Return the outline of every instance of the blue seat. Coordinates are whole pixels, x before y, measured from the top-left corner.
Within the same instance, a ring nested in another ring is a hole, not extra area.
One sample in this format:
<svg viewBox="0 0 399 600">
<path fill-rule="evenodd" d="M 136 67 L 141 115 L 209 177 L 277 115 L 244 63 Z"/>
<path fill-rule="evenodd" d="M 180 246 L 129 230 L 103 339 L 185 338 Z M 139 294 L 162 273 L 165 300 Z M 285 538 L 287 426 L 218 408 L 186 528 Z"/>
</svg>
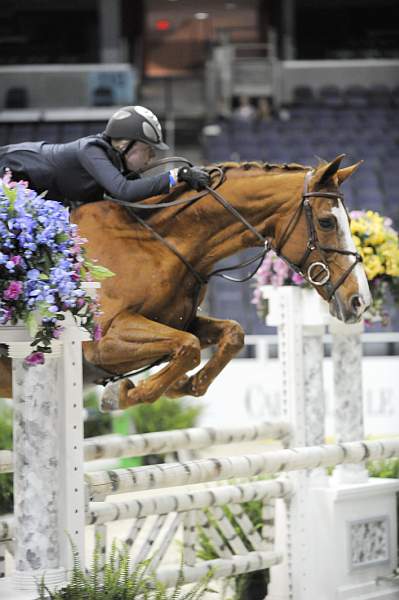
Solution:
<svg viewBox="0 0 399 600">
<path fill-rule="evenodd" d="M 322 105 L 336 108 L 344 106 L 343 94 L 341 90 L 338 86 L 334 85 L 325 85 L 320 88 L 319 97 Z"/>
<path fill-rule="evenodd" d="M 39 141 L 43 140 L 49 143 L 59 143 L 62 141 L 61 137 L 60 128 L 58 123 L 42 122 L 43 123 L 38 123 L 35 129 L 35 141 Z"/>
<path fill-rule="evenodd" d="M 344 92 L 344 98 L 346 106 L 356 108 L 361 108 L 369 106 L 369 97 L 368 90 L 364 86 L 358 85 L 351 85 L 346 88 Z"/>
<path fill-rule="evenodd" d="M 35 135 L 35 128 L 34 123 L 16 123 L 12 124 L 9 132 L 9 139 L 8 143 L 13 143 L 11 144 L 29 141 L 34 141 Z"/>
<path fill-rule="evenodd" d="M 7 123 L 1 123 L 0 126 L 0 146 L 6 145 L 8 144 L 9 134 L 9 127 Z"/>
<path fill-rule="evenodd" d="M 226 147 L 209 148 L 205 155 L 206 160 L 210 163 L 217 163 L 227 161 L 231 159 L 232 152 L 229 146 L 224 146 Z"/>
<path fill-rule="evenodd" d="M 316 104 L 316 98 L 313 90 L 310 86 L 304 85 L 299 85 L 294 88 L 293 93 L 293 100 L 294 104 L 301 105 L 305 105 L 310 106 Z"/>
<path fill-rule="evenodd" d="M 61 134 L 62 142 L 64 143 L 75 140 L 85 135 L 84 124 L 80 122 L 74 123 L 65 123 L 61 128 Z"/>
<path fill-rule="evenodd" d="M 382 107 L 384 106 L 389 107 L 391 104 L 391 92 L 388 86 L 383 84 L 376 84 L 370 86 L 369 91 L 369 102 L 371 106 L 375 106 Z"/>
</svg>

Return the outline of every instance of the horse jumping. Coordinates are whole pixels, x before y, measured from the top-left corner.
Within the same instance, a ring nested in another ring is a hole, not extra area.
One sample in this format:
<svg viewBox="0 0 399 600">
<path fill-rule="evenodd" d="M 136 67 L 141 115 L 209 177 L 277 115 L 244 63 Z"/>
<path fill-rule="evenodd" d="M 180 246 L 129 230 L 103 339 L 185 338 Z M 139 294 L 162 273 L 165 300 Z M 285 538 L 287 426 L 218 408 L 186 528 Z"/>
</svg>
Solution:
<svg viewBox="0 0 399 600">
<path fill-rule="evenodd" d="M 168 363 L 162 369 L 135 386 L 129 379 L 123 379 L 118 386 L 119 409 L 143 402 L 154 402 L 163 394 L 173 397 L 203 395 L 214 379 L 243 346 L 245 332 L 237 322 L 196 315 L 206 292 L 206 284 L 215 263 L 244 249 L 268 244 L 308 279 L 330 306 L 330 312 L 346 323 L 356 322 L 370 303 L 370 295 L 365 274 L 351 237 L 348 218 L 339 188 L 340 184 L 356 170 L 360 163 L 339 169 L 343 154 L 329 163 L 322 163 L 315 169 L 296 164 L 274 165 L 255 163 L 225 163 L 220 166 L 225 178 L 218 189 L 219 195 L 228 200 L 229 210 L 209 193 L 198 199 L 183 186 L 172 194 L 187 199 L 187 203 L 152 211 L 146 222 L 184 257 L 185 262 L 138 222 L 125 208 L 107 200 L 84 205 L 72 213 L 71 219 L 78 224 L 81 235 L 87 239 L 87 254 L 117 274 L 103 283 L 100 298 L 103 313 L 100 319 L 103 335 L 100 341 L 84 342 L 85 360 L 111 374 L 119 375 L 157 363 Z M 10 396 L 9 360 L 2 358 L 0 394 Z M 198 372 L 191 376 L 186 373 L 199 365 L 201 349 L 216 345 L 215 353 Z M 152 198 L 147 203 L 156 204 L 161 198 Z"/>
</svg>

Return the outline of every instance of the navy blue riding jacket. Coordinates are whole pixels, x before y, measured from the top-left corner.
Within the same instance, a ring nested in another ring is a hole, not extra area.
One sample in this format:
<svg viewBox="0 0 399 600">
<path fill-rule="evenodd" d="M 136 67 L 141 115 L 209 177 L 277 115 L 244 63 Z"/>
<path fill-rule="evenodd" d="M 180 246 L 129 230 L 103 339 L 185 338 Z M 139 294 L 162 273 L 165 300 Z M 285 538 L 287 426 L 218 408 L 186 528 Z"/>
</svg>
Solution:
<svg viewBox="0 0 399 600">
<path fill-rule="evenodd" d="M 137 201 L 169 191 L 169 173 L 141 178 L 137 175 L 134 179 L 126 177 L 126 169 L 121 155 L 103 134 L 98 134 L 79 139 L 65 144 L 49 144 L 43 141 L 21 143 L 0 147 L 0 177 L 4 174 L 5 167 L 11 169 L 14 180 L 24 179 L 28 181 L 32 189 L 39 193 L 47 191 L 47 198 L 71 205 L 101 200 L 104 192 L 113 197 L 126 201 Z"/>
</svg>

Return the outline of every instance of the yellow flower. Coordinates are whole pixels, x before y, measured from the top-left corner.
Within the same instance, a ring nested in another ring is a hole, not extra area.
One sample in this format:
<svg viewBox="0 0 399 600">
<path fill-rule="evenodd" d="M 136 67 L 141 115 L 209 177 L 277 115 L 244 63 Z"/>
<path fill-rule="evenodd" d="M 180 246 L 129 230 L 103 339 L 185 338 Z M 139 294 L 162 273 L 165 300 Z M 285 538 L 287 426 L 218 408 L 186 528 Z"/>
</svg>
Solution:
<svg viewBox="0 0 399 600">
<path fill-rule="evenodd" d="M 365 270 L 368 280 L 372 280 L 378 275 L 384 273 L 384 268 L 379 257 L 376 255 L 366 255 L 364 258 L 364 266 Z"/>
<path fill-rule="evenodd" d="M 391 277 L 399 277 L 399 238 L 398 233 L 389 226 L 385 218 L 378 213 L 373 211 L 367 211 L 356 218 L 352 218 L 351 223 L 351 230 L 353 239 L 357 250 L 362 256 L 367 277 L 370 281 L 378 275 L 387 275 Z"/>
<path fill-rule="evenodd" d="M 361 219 L 357 220 L 353 219 L 350 226 L 351 228 L 352 235 L 356 235 L 357 234 L 362 235 L 366 235 L 367 231 L 367 224 L 362 220 Z"/>
</svg>

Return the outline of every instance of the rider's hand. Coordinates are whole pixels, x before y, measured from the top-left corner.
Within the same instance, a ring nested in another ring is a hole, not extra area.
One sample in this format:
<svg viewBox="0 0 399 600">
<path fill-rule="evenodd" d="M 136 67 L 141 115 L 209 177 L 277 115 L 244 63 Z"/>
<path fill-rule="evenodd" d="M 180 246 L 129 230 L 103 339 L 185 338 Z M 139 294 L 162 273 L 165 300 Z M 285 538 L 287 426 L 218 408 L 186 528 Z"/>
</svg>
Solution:
<svg viewBox="0 0 399 600">
<path fill-rule="evenodd" d="M 204 170 L 197 167 L 192 167 L 184 166 L 179 169 L 177 176 L 178 181 L 183 181 L 189 184 L 193 188 L 198 191 L 199 191 L 210 185 L 210 176 L 208 172 Z"/>
</svg>

